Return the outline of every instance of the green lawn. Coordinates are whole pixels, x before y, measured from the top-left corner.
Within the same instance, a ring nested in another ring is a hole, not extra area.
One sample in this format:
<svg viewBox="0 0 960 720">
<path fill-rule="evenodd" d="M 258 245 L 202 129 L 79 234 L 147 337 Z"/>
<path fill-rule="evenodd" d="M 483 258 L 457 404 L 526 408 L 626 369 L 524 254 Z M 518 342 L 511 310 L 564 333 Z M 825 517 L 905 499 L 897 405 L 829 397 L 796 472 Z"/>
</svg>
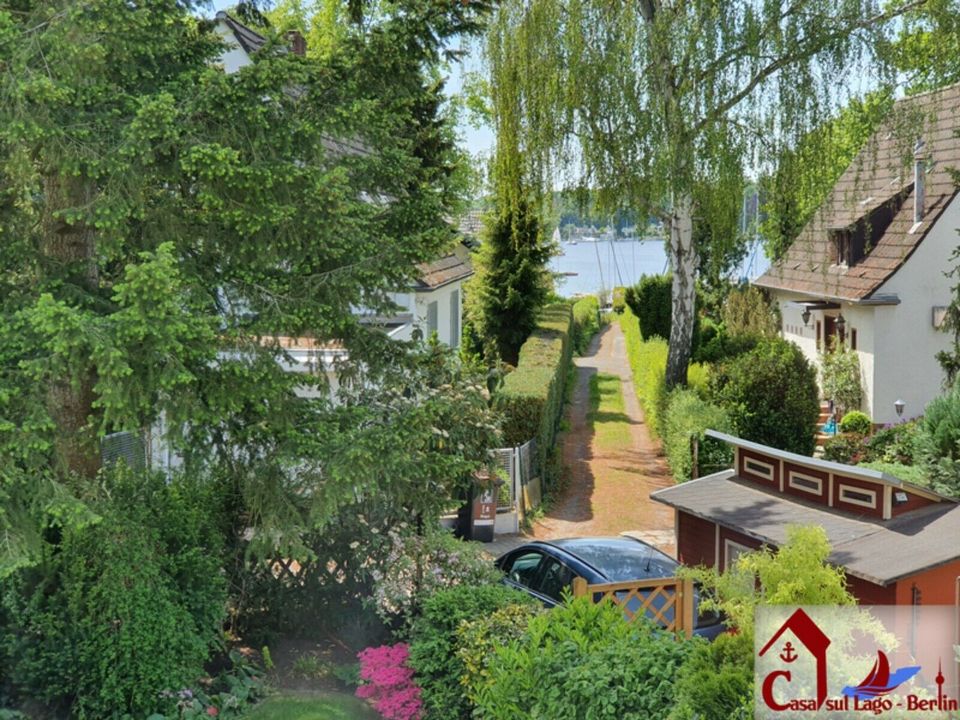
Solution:
<svg viewBox="0 0 960 720">
<path fill-rule="evenodd" d="M 376 720 L 380 716 L 362 702 L 351 695 L 344 693 L 329 693 L 315 696 L 293 696 L 287 695 L 271 698 L 258 705 L 246 716 L 247 720 Z"/>
<path fill-rule="evenodd" d="M 587 419 L 595 435 L 595 440 L 597 448 L 628 448 L 631 442 L 630 421 L 625 412 L 621 381 L 619 377 L 607 374 L 598 374 L 590 377 L 590 408 Z"/>
</svg>

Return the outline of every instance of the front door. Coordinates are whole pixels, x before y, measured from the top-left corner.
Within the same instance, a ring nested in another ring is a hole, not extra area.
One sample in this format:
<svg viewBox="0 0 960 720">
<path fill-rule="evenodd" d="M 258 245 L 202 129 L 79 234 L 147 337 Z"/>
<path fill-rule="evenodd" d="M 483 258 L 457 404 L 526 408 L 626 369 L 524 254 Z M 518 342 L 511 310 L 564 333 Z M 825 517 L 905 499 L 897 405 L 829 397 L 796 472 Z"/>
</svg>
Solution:
<svg viewBox="0 0 960 720">
<path fill-rule="evenodd" d="M 834 349 L 836 341 L 836 318 L 831 316 L 824 316 L 822 347 L 826 353 Z"/>
</svg>

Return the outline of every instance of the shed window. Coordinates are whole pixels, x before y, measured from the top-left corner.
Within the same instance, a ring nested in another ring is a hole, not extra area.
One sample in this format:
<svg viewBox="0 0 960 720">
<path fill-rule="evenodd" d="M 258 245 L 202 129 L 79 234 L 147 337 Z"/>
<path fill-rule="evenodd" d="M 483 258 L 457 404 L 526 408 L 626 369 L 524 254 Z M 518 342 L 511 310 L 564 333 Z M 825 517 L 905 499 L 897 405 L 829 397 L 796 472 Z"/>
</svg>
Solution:
<svg viewBox="0 0 960 720">
<path fill-rule="evenodd" d="M 435 301 L 429 303 L 427 309 L 427 336 L 430 337 L 438 330 L 438 303 Z"/>
<path fill-rule="evenodd" d="M 789 485 L 791 488 L 818 495 L 822 494 L 822 480 L 818 478 L 808 476 L 793 472 L 791 472 L 789 478 Z"/>
<path fill-rule="evenodd" d="M 762 462 L 750 459 L 746 459 L 744 466 L 748 474 L 759 476 L 767 480 L 773 480 L 773 466 L 767 463 Z"/>
<path fill-rule="evenodd" d="M 454 289 L 450 295 L 450 347 L 458 347 L 460 339 L 460 314 L 459 291 Z"/>
<path fill-rule="evenodd" d="M 863 489 L 846 485 L 840 485 L 840 500 L 844 502 L 870 508 L 876 508 L 876 491 Z"/>
</svg>

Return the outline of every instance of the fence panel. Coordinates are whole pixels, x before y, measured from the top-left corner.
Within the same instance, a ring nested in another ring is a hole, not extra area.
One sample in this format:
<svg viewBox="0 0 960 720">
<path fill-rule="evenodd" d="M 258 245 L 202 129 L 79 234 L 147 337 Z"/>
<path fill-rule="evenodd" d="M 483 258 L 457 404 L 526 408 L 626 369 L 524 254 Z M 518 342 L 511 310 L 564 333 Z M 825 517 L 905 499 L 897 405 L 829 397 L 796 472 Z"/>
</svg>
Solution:
<svg viewBox="0 0 960 720">
<path fill-rule="evenodd" d="M 692 581 L 672 577 L 614 583 L 588 584 L 585 579 L 577 577 L 573 582 L 573 597 L 589 596 L 596 602 L 610 601 L 619 606 L 630 621 L 643 615 L 670 631 L 692 635 L 695 623 L 694 610 L 694 590 Z"/>
</svg>

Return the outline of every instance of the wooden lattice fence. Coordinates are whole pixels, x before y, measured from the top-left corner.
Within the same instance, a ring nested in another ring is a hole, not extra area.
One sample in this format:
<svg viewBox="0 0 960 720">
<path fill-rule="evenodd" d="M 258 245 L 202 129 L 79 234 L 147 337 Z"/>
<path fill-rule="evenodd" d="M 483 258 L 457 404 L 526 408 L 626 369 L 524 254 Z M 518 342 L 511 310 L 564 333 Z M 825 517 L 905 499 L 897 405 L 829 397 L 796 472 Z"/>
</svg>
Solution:
<svg viewBox="0 0 960 720">
<path fill-rule="evenodd" d="M 588 584 L 584 578 L 577 577 L 573 582 L 573 597 L 592 596 L 594 603 L 608 600 L 621 607 L 629 621 L 644 616 L 668 630 L 691 636 L 695 627 L 694 590 L 693 582 L 675 577 L 602 584 Z"/>
</svg>

